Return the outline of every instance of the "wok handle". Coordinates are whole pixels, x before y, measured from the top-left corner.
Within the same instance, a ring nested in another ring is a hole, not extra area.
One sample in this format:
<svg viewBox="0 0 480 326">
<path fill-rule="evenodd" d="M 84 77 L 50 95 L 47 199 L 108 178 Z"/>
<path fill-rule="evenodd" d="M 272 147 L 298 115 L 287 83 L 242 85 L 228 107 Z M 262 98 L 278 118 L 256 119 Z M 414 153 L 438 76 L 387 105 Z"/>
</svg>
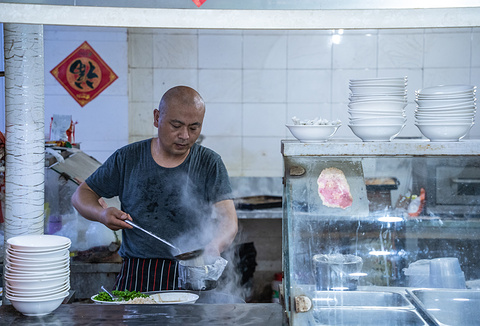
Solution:
<svg viewBox="0 0 480 326">
<path fill-rule="evenodd" d="M 151 236 L 169 246 L 174 249 L 180 253 L 182 252 L 175 246 L 169 242 L 159 237 L 153 233 L 144 229 L 131 221 L 127 219 L 128 220 L 124 220 L 126 223 L 138 229 Z"/>
</svg>

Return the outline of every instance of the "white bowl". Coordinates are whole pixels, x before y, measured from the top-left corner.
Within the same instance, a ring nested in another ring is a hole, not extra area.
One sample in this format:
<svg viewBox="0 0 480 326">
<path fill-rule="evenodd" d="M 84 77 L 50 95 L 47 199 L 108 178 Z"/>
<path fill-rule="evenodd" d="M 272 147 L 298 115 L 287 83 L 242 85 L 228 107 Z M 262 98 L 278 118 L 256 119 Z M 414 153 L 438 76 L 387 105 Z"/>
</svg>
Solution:
<svg viewBox="0 0 480 326">
<path fill-rule="evenodd" d="M 331 138 L 335 133 L 341 125 L 340 124 L 336 125 L 285 125 L 290 131 L 295 138 L 302 142 L 324 142 Z"/>
<path fill-rule="evenodd" d="M 36 277 L 31 278 L 19 277 L 13 277 L 5 275 L 5 279 L 8 284 L 14 287 L 19 287 L 24 288 L 28 287 L 35 288 L 48 287 L 59 286 L 70 280 L 70 273 L 66 274 L 57 276 L 57 277 L 40 278 Z"/>
<path fill-rule="evenodd" d="M 27 270 L 19 268 L 16 268 L 5 266 L 5 272 L 6 276 L 8 274 L 14 276 L 23 276 L 28 277 L 32 276 L 51 277 L 52 275 L 56 275 L 55 276 L 64 274 L 70 270 L 68 266 L 64 266 L 60 268 L 44 270 L 36 269 L 38 270 Z"/>
<path fill-rule="evenodd" d="M 426 118 L 416 118 L 414 123 L 418 123 L 426 125 L 430 124 L 437 125 L 449 125 L 451 124 L 455 125 L 462 124 L 470 124 L 474 122 L 474 119 L 471 118 L 467 119 L 459 119 L 461 118 L 455 119 L 447 118 L 443 119 L 439 118 L 435 119 L 431 118 L 424 119 Z"/>
<path fill-rule="evenodd" d="M 360 115 L 365 114 L 372 115 L 377 117 L 381 115 L 385 116 L 389 116 L 393 115 L 397 116 L 401 116 L 405 115 L 405 110 L 389 110 L 383 111 L 377 110 L 355 109 L 347 109 L 348 113 L 353 116 L 356 115 Z"/>
<path fill-rule="evenodd" d="M 476 108 L 476 101 L 470 101 L 472 100 L 468 101 L 447 105 L 428 106 L 424 106 L 420 107 L 421 109 L 428 110 L 448 110 L 467 109 Z"/>
<path fill-rule="evenodd" d="M 405 94 L 405 86 L 401 85 L 402 86 L 364 86 L 350 85 L 349 88 L 353 94 L 357 95 L 358 94 L 384 94 L 401 95 Z"/>
<path fill-rule="evenodd" d="M 416 93 L 421 94 L 427 95 L 444 94 L 472 92 L 474 92 L 476 88 L 476 86 L 468 85 L 436 85 L 438 86 L 434 86 L 421 89 L 417 90 Z"/>
<path fill-rule="evenodd" d="M 475 104 L 475 100 L 474 98 L 466 99 L 461 98 L 459 99 L 429 99 L 415 100 L 416 103 L 418 107 L 439 107 L 450 106 L 465 105 L 465 103 L 470 103 L 468 104 L 473 105 Z"/>
<path fill-rule="evenodd" d="M 13 287 L 6 285 L 5 289 L 6 293 L 17 298 L 23 298 L 27 299 L 36 298 L 41 298 L 47 296 L 58 295 L 70 290 L 70 283 L 66 283 L 61 286 L 51 288 L 48 290 L 23 290 Z"/>
<path fill-rule="evenodd" d="M 402 84 L 406 83 L 408 78 L 406 76 L 404 77 L 375 77 L 371 78 L 355 79 L 350 79 L 350 83 L 354 83 L 367 84 L 371 83 L 380 85 L 385 83 L 389 83 Z"/>
<path fill-rule="evenodd" d="M 473 125 L 473 123 L 465 123 L 463 124 L 451 124 L 447 125 L 443 124 L 416 124 L 416 125 L 423 135 L 431 141 L 445 141 L 449 142 L 458 141 L 467 135 L 467 134 Z"/>
<path fill-rule="evenodd" d="M 404 124 L 407 120 L 403 117 L 390 117 L 392 116 L 387 117 L 377 116 L 379 117 L 365 118 L 351 118 L 350 120 L 350 124 L 359 124 L 361 125 L 366 124 L 379 125 Z"/>
<path fill-rule="evenodd" d="M 154 300 L 159 304 L 190 304 L 194 303 L 198 300 L 199 296 L 196 294 L 188 292 L 174 291 L 169 292 L 162 292 L 150 295 L 150 297 Z"/>
<path fill-rule="evenodd" d="M 436 113 L 438 114 L 428 113 L 416 112 L 415 115 L 418 118 L 429 118 L 427 119 L 433 118 L 433 119 L 437 118 L 445 119 L 443 118 L 450 119 L 455 119 L 459 118 L 461 119 L 468 118 L 466 119 L 471 118 L 470 119 L 475 117 L 475 113 L 474 112 L 470 113 Z"/>
<path fill-rule="evenodd" d="M 57 285 L 51 286 L 31 287 L 32 286 L 26 287 L 16 286 L 9 284 L 11 283 L 6 282 L 5 286 L 6 290 L 7 288 L 11 290 L 16 292 L 23 293 L 29 292 L 34 294 L 39 293 L 48 292 L 52 292 L 56 290 L 61 289 L 68 287 L 70 287 L 70 282 L 68 279 L 66 282 Z"/>
<path fill-rule="evenodd" d="M 70 253 L 68 249 L 64 249 L 58 252 L 50 252 L 44 255 L 36 253 L 20 253 L 12 251 L 8 248 L 6 251 L 6 259 L 10 261 L 25 262 L 38 262 L 42 263 L 49 262 L 56 262 L 65 260 L 69 258 Z"/>
<path fill-rule="evenodd" d="M 9 248 L 5 251 L 9 254 L 17 256 L 15 257 L 37 259 L 41 260 L 45 258 L 57 258 L 64 257 L 67 252 L 68 254 L 69 250 L 67 249 L 53 250 L 49 251 L 31 252 L 23 252 Z"/>
<path fill-rule="evenodd" d="M 7 239 L 7 244 L 13 249 L 23 250 L 27 251 L 32 250 L 53 250 L 61 248 L 63 249 L 69 247 L 71 243 L 70 239 L 62 236 L 52 235 L 26 235 L 22 236 L 18 236 Z"/>
<path fill-rule="evenodd" d="M 354 125 L 349 125 L 353 133 L 358 137 L 364 141 L 390 141 L 398 135 L 405 125 L 406 124 L 383 125 L 363 124 L 365 125 L 356 124 Z"/>
<path fill-rule="evenodd" d="M 18 299 L 14 297 L 6 296 L 10 301 L 16 310 L 27 316 L 41 316 L 46 315 L 52 312 L 59 307 L 62 303 L 64 299 L 68 294 L 68 290 L 65 295 L 61 295 L 53 298 L 47 297 L 43 299 L 28 300 L 26 299 Z"/>
<path fill-rule="evenodd" d="M 348 105 L 349 108 L 354 110 L 357 109 L 363 110 L 384 111 L 403 111 L 408 104 L 402 101 L 362 101 L 360 102 L 350 102 Z"/>
<path fill-rule="evenodd" d="M 70 261 L 68 260 L 63 260 L 58 262 L 52 263 L 43 264 L 41 263 L 19 263 L 15 261 L 11 261 L 9 260 L 5 266 L 15 269 L 20 269 L 24 271 L 44 271 L 61 269 L 70 266 Z"/>
</svg>

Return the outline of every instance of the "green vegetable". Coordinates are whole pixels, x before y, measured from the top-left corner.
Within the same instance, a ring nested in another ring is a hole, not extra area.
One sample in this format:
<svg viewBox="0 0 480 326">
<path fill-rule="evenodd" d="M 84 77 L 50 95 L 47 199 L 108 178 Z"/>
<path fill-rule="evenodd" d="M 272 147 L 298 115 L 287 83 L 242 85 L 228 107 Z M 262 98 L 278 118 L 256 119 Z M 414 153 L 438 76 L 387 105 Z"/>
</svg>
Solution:
<svg viewBox="0 0 480 326">
<path fill-rule="evenodd" d="M 134 291 L 127 291 L 129 290 L 121 291 L 113 290 L 112 293 L 114 296 L 118 297 L 117 301 L 127 301 L 131 299 L 139 297 L 144 298 L 150 297 L 149 296 L 140 292 Z M 113 301 L 109 295 L 105 292 L 99 292 L 94 298 L 95 300 L 112 302 Z"/>
</svg>

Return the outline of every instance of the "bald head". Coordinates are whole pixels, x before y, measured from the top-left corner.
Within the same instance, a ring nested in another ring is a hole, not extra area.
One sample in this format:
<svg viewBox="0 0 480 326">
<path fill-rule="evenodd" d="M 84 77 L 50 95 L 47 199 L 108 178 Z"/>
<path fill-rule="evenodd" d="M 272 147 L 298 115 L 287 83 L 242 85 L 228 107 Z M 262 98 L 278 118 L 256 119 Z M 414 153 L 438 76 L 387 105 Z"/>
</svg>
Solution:
<svg viewBox="0 0 480 326">
<path fill-rule="evenodd" d="M 162 97 L 158 108 L 160 115 L 164 114 L 168 108 L 174 108 L 180 106 L 187 106 L 201 111 L 205 110 L 205 104 L 203 99 L 197 91 L 192 88 L 185 86 L 175 86 L 167 91 Z"/>
</svg>

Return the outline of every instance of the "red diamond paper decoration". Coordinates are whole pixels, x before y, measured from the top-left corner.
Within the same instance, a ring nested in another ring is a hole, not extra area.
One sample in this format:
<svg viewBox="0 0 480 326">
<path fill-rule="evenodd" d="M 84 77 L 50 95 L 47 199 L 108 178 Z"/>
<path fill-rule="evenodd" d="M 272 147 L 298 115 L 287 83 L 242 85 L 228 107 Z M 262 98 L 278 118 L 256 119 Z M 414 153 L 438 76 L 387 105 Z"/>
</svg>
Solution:
<svg viewBox="0 0 480 326">
<path fill-rule="evenodd" d="M 201 7 L 199 6 L 203 5 L 204 2 L 206 2 L 206 0 L 191 0 L 198 6 L 196 7 Z"/>
<path fill-rule="evenodd" d="M 93 49 L 86 41 L 75 50 L 54 68 L 50 72 L 55 78 L 82 107 L 94 99 L 104 90 L 114 82 L 118 77 L 113 71 Z"/>
</svg>

